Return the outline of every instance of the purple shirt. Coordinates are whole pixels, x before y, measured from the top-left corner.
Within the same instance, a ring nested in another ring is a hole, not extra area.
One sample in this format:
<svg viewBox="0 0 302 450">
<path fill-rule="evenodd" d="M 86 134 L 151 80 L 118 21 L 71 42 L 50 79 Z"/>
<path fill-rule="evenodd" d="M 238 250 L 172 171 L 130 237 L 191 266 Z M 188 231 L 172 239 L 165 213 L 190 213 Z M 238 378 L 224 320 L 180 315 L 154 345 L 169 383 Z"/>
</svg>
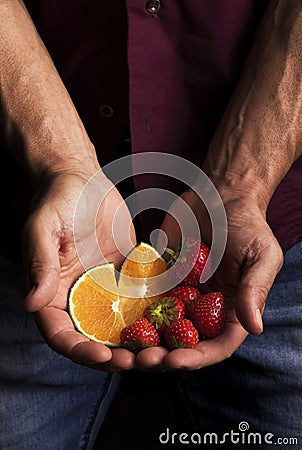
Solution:
<svg viewBox="0 0 302 450">
<path fill-rule="evenodd" d="M 155 16 L 148 10 L 149 2 L 142 0 L 89 1 L 27 0 L 27 4 L 38 29 L 70 93 L 92 141 L 96 148 L 101 165 L 117 157 L 116 148 L 128 121 L 131 127 L 132 152 L 162 151 L 179 155 L 198 164 L 204 159 L 211 139 L 235 86 L 267 3 L 263 0 L 164 0 L 155 3 L 160 7 Z M 278 188 L 271 201 L 268 211 L 268 221 L 284 250 L 302 240 L 302 158 L 298 159 Z M 157 185 L 171 190 L 177 190 L 172 181 L 150 176 L 140 176 L 135 179 L 136 188 L 141 189 Z M 156 216 L 146 213 L 144 229 L 146 236 L 156 224 L 149 219 Z"/>
</svg>

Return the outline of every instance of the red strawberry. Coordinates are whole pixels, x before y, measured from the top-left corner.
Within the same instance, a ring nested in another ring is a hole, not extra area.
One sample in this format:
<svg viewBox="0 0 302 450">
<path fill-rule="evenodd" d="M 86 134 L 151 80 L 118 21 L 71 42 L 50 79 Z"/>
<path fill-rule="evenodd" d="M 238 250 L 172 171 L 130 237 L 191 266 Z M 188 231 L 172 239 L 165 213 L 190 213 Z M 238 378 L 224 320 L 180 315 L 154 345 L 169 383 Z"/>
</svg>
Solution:
<svg viewBox="0 0 302 450">
<path fill-rule="evenodd" d="M 172 349 L 179 348 L 193 348 L 199 339 L 198 332 L 190 320 L 186 319 L 180 319 L 172 322 L 171 325 L 166 328 L 165 333 L 165 341 L 168 346 Z"/>
<path fill-rule="evenodd" d="M 168 263 L 169 267 L 175 264 L 174 272 L 176 280 L 179 284 L 185 285 L 198 286 L 199 284 L 200 277 L 203 271 L 209 255 L 209 249 L 207 245 L 193 237 L 189 237 L 184 239 L 182 246 L 179 247 L 176 252 L 170 249 L 166 249 L 166 252 L 172 257 Z"/>
<path fill-rule="evenodd" d="M 154 326 L 158 333 L 161 339 L 164 337 L 164 333 L 167 326 L 169 326 L 172 321 L 178 319 L 183 319 L 185 315 L 185 306 L 183 302 L 179 299 L 174 297 L 164 297 L 163 299 L 157 300 L 151 304 L 146 307 L 143 316 Z"/>
<path fill-rule="evenodd" d="M 204 295 L 191 301 L 188 308 L 188 315 L 200 334 L 206 337 L 211 338 L 218 336 L 224 330 L 225 324 L 225 303 L 224 298 L 221 292 L 212 292 Z"/>
<path fill-rule="evenodd" d="M 120 337 L 121 345 L 131 351 L 137 352 L 145 348 L 159 345 L 159 337 L 155 329 L 146 318 L 140 318 L 132 324 L 126 327 L 121 330 Z"/>
<path fill-rule="evenodd" d="M 201 295 L 200 291 L 195 287 L 191 286 L 187 286 L 181 285 L 174 288 L 170 291 L 167 293 L 167 297 L 176 297 L 180 299 L 186 306 L 194 299 L 200 297 Z"/>
</svg>

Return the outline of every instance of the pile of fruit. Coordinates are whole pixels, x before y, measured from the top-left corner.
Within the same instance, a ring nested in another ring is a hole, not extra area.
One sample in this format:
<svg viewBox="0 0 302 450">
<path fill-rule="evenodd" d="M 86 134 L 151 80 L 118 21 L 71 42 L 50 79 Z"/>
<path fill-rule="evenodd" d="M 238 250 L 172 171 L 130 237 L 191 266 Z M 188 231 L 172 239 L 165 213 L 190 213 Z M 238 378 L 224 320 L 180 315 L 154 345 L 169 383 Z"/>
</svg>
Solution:
<svg viewBox="0 0 302 450">
<path fill-rule="evenodd" d="M 134 352 L 137 352 L 145 348 L 153 346 L 162 345 L 168 346 L 170 349 L 181 348 L 193 348 L 200 339 L 212 338 L 218 336 L 223 331 L 225 324 L 225 307 L 223 295 L 219 292 L 213 292 L 208 294 L 202 295 L 197 288 L 191 286 L 181 285 L 169 292 L 166 296 L 146 307 L 142 317 L 138 319 L 132 324 L 122 329 L 120 337 L 122 346 Z"/>
<path fill-rule="evenodd" d="M 221 292 L 201 293 L 199 281 L 209 255 L 209 249 L 205 244 L 193 238 L 186 238 L 178 251 L 167 250 L 170 259 L 167 263 L 152 246 L 142 243 L 135 247 L 126 258 L 120 270 L 120 279 L 117 283 L 113 264 L 105 264 L 94 267 L 83 274 L 75 283 L 70 292 L 69 299 L 69 312 L 77 329 L 90 339 L 111 346 L 122 346 L 134 352 L 153 346 L 164 345 L 171 349 L 180 348 L 192 348 L 201 340 L 215 337 L 222 333 L 225 326 L 225 302 Z M 150 280 L 154 277 L 165 273 L 172 266 L 176 287 L 158 295 L 152 295 Z M 126 294 L 130 283 L 140 294 L 131 299 Z"/>
</svg>

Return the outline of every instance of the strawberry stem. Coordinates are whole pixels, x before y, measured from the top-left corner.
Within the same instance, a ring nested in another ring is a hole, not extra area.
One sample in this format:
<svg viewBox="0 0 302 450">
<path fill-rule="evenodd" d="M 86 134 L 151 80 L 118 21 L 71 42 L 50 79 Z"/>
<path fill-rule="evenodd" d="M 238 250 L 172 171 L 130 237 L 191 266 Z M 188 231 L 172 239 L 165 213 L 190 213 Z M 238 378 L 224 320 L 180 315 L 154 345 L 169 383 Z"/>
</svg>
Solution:
<svg viewBox="0 0 302 450">
<path fill-rule="evenodd" d="M 178 258 L 179 252 L 178 250 L 174 251 L 173 249 L 167 247 L 165 250 L 165 251 L 170 257 L 169 261 L 167 262 L 167 266 L 170 267 L 176 262 L 177 258 Z"/>
<path fill-rule="evenodd" d="M 170 256 L 175 257 L 176 252 L 174 250 L 167 247 L 165 250 L 165 252 L 169 254 Z"/>
</svg>

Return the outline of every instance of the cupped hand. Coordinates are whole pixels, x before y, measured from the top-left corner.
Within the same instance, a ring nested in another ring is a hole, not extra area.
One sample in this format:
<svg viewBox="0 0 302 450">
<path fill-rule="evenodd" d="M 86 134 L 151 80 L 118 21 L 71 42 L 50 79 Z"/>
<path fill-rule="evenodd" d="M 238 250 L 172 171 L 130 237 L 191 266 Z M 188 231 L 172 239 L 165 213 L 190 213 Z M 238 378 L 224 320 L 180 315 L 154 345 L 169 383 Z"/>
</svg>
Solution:
<svg viewBox="0 0 302 450">
<path fill-rule="evenodd" d="M 242 343 L 249 333 L 259 335 L 262 331 L 262 315 L 268 293 L 283 262 L 283 255 L 280 247 L 265 219 L 265 215 L 260 209 L 252 196 L 229 192 L 222 197 L 228 222 L 228 233 L 227 242 L 224 254 L 217 270 L 207 283 L 204 290 L 221 291 L 224 295 L 226 300 L 227 314 L 226 326 L 224 332 L 216 338 L 199 342 L 194 349 L 178 349 L 168 352 L 161 349 L 148 349 L 141 352 L 137 358 L 138 364 L 148 369 L 155 360 L 159 367 L 171 369 L 181 369 L 193 370 L 220 362 L 232 355 Z M 203 240 L 210 245 L 211 241 L 211 223 L 205 207 L 195 192 L 190 190 L 182 195 L 182 199 L 189 205 L 198 220 Z M 169 247 L 175 247 L 180 241 L 180 230 L 172 216 L 167 214 L 161 228 L 167 233 Z"/>
<path fill-rule="evenodd" d="M 34 202 L 33 210 L 26 223 L 23 232 L 24 282 L 26 295 L 25 302 L 25 309 L 34 314 L 40 330 L 43 336 L 52 349 L 78 363 L 99 369 L 111 371 L 133 368 L 135 361 L 134 355 L 125 349 L 110 349 L 104 345 L 91 341 L 76 331 L 67 311 L 68 291 L 77 277 L 87 268 L 108 261 L 113 262 L 118 268 L 128 250 L 135 244 L 135 234 L 129 211 L 117 190 L 101 172 L 91 178 L 87 175 L 64 172 L 50 175 L 45 179 Z M 119 234 L 118 247 L 113 231 Z M 113 223 L 118 224 L 114 231 Z M 120 220 L 115 220 L 117 215 Z"/>
</svg>

